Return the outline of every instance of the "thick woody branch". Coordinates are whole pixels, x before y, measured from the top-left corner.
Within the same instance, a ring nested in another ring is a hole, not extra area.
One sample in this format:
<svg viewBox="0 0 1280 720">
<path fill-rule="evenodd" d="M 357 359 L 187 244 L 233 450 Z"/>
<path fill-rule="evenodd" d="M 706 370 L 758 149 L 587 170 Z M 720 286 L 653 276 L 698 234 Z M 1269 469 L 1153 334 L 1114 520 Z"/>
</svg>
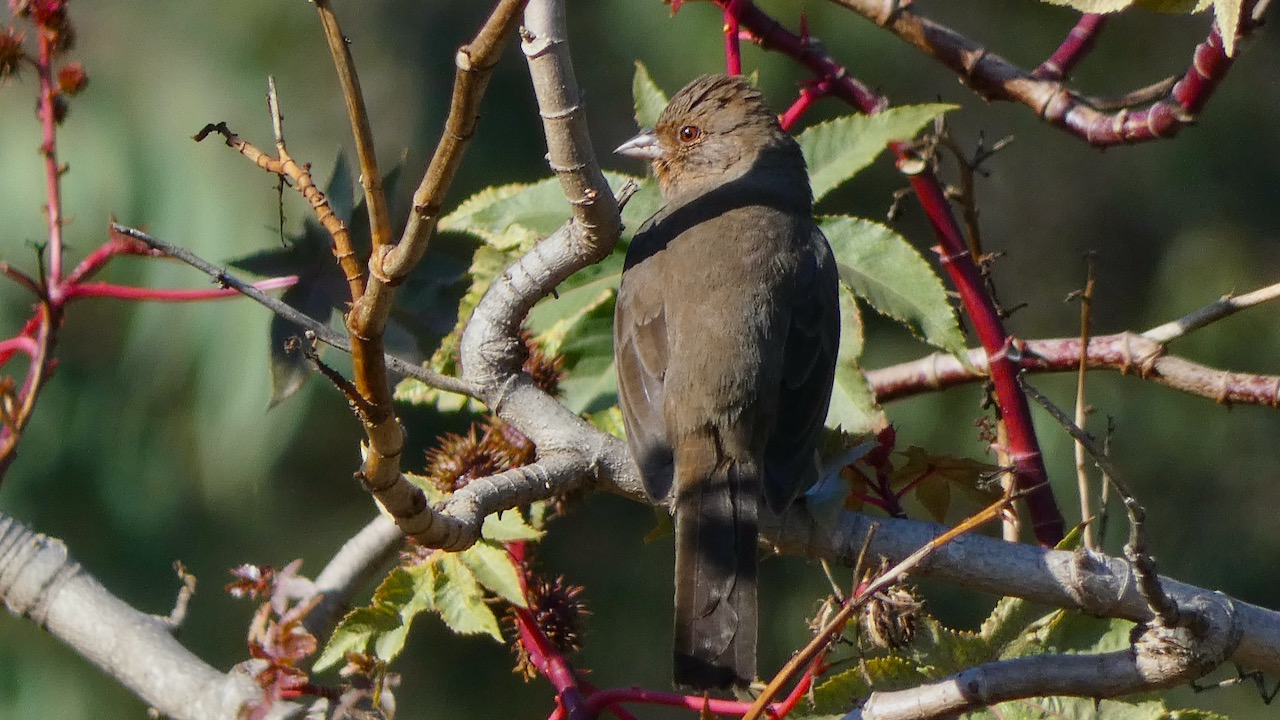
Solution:
<svg viewBox="0 0 1280 720">
<path fill-rule="evenodd" d="M 1223 662 L 1239 640 L 1240 630 L 1230 600 L 1206 594 L 1189 598 L 1187 608 L 1201 614 L 1204 630 L 1147 628 L 1130 649 L 1106 653 L 1077 655 L 1051 654 L 1026 657 L 975 666 L 946 679 L 905 690 L 873 693 L 861 707 L 846 715 L 844 720 L 911 720 L 946 717 L 1007 701 L 1033 697 L 1071 696 L 1101 699 L 1168 688 L 1194 680 Z"/>
<path fill-rule="evenodd" d="M 1133 568 L 1123 559 L 1085 551 L 1058 551 L 968 533 L 940 547 L 915 571 L 916 575 L 933 578 L 949 584 L 1001 596 L 1021 597 L 1029 601 L 1104 617 L 1124 618 L 1141 623 L 1153 619 L 1149 604 L 1140 591 Z M 795 508 L 781 521 L 771 521 L 761 532 L 783 554 L 823 558 L 849 565 L 855 562 L 872 527 L 876 528 L 866 552 L 872 556 L 884 555 L 891 563 L 907 557 L 924 545 L 949 531 L 947 527 L 932 523 L 845 513 L 832 524 L 819 524 L 801 508 Z M 1270 673 L 1280 672 L 1280 613 L 1238 601 L 1231 602 L 1241 638 L 1228 655 L 1233 662 Z M 1219 594 L 1160 576 L 1160 582 L 1166 593 L 1188 617 L 1200 617 L 1209 625 L 1220 624 L 1214 612 L 1205 611 L 1196 598 Z M 1192 626 L 1199 632 L 1208 632 L 1208 628 Z"/>
<path fill-rule="evenodd" d="M 972 40 L 915 12 L 913 8 L 896 0 L 830 0 L 881 25 L 957 74 L 961 80 L 986 100 L 1016 102 L 1031 108 L 1046 122 L 1099 147 L 1172 137 L 1196 120 L 1234 59 L 1227 55 L 1215 23 L 1206 40 L 1195 48 L 1189 67 L 1167 96 L 1140 110 L 1123 109 L 1112 114 L 1098 110 L 1085 97 L 1063 86 L 1052 67 L 1034 72 L 1025 71 Z M 1239 34 L 1246 38 L 1259 24 L 1252 9 L 1255 3 L 1245 1 L 1241 10 Z M 1080 40 L 1090 40 L 1096 28 L 1086 31 Z"/>
<path fill-rule="evenodd" d="M 1280 376 L 1245 374 L 1212 368 L 1175 356 L 1164 354 L 1164 345 L 1139 334 L 1122 333 L 1089 338 L 1086 356 L 1087 368 L 1117 371 L 1223 404 L 1236 403 L 1280 407 Z M 984 350 L 972 349 L 967 356 L 969 367 L 964 366 L 950 354 L 935 353 L 921 359 L 867 372 L 866 377 L 878 402 L 885 402 L 987 379 L 988 365 Z M 1079 369 L 1081 343 L 1079 337 L 1021 342 L 1013 354 L 1020 370 L 1030 372 L 1069 372 Z"/>
<path fill-rule="evenodd" d="M 63 542 L 34 532 L 0 513 L 0 596 L 9 612 L 37 624 L 142 699 L 162 715 L 177 720 L 233 720 L 248 704 L 263 701 L 263 693 L 250 674 L 238 670 L 223 674 L 199 659 L 175 640 L 165 619 L 139 612 L 111 594 L 72 559 Z M 295 717 L 301 708 L 281 702 L 271 709 L 268 718 Z"/>
</svg>

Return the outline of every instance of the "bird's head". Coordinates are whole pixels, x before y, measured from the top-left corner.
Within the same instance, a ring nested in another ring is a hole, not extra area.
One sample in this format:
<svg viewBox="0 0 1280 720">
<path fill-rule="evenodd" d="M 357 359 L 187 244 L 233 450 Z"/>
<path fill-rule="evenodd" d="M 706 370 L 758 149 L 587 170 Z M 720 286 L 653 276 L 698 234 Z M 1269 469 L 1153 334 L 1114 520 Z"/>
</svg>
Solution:
<svg viewBox="0 0 1280 720">
<path fill-rule="evenodd" d="M 616 149 L 617 154 L 650 160 L 663 195 L 666 199 L 703 193 L 743 177 L 750 171 L 779 172 L 793 184 L 801 184 L 806 197 L 809 191 L 802 153 L 793 139 L 780 127 L 776 115 L 765 105 L 760 92 L 741 76 L 707 75 L 694 80 L 674 95 L 660 115 L 654 129 L 640 133 Z"/>
</svg>

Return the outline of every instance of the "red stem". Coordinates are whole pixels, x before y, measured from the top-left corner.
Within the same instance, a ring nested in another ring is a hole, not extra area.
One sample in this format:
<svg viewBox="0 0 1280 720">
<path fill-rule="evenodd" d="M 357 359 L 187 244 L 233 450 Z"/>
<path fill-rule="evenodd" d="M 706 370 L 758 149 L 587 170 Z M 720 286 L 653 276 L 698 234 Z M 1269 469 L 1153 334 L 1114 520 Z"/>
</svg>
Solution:
<svg viewBox="0 0 1280 720">
<path fill-rule="evenodd" d="M 66 285 L 73 285 L 81 282 L 92 276 L 102 269 L 112 258 L 121 255 L 137 255 L 155 257 L 162 257 L 163 253 L 153 249 L 137 240 L 113 232 L 110 239 L 98 247 L 82 260 L 72 271 L 66 279 Z"/>
<path fill-rule="evenodd" d="M 1042 544 L 1052 546 L 1061 540 L 1065 531 L 1062 515 L 1056 504 L 1035 434 L 1028 401 L 1017 381 L 1017 367 L 1006 352 L 1013 342 L 985 285 L 936 175 L 927 169 L 909 176 L 909 181 L 940 242 L 938 252 L 942 266 L 959 294 L 974 329 L 989 359 L 990 375 L 1001 417 L 1006 425 L 1009 445 L 1007 452 L 1014 465 L 1017 488 L 1024 493 L 1036 540 Z M 914 159 L 909 144 L 899 142 L 889 146 L 901 161 Z"/>
<path fill-rule="evenodd" d="M 683 708 L 701 712 L 705 707 L 711 714 L 742 715 L 750 709 L 752 704 L 738 701 L 710 698 L 636 688 L 619 688 L 599 691 L 591 695 L 587 701 L 588 716 L 593 717 L 603 710 L 612 709 L 611 706 L 623 703 L 638 703 Z"/>
<path fill-rule="evenodd" d="M 25 354 L 30 357 L 34 357 L 38 350 L 38 345 L 34 338 L 26 335 L 20 335 L 9 339 L 0 340 L 0 365 L 6 362 L 16 354 L 21 353 Z"/>
<path fill-rule="evenodd" d="M 62 231 L 63 221 L 60 190 L 60 170 L 57 160 L 56 141 L 57 119 L 54 104 L 57 91 L 53 76 L 54 33 L 49 29 L 42 26 L 39 30 L 37 69 L 39 85 L 38 112 L 43 134 L 41 150 L 44 157 L 47 200 L 47 217 L 49 228 L 48 291 L 52 302 L 57 303 L 61 288 L 63 242 Z"/>
<path fill-rule="evenodd" d="M 1032 72 L 1032 76 L 1039 79 L 1062 80 L 1069 76 L 1077 63 L 1092 50 L 1098 36 L 1109 16 L 1101 14 L 1084 14 L 1072 29 L 1057 50 L 1043 63 Z"/>
<path fill-rule="evenodd" d="M 797 99 L 782 115 L 779 119 L 779 123 L 784 130 L 789 130 L 809 108 L 816 101 L 828 95 L 831 91 L 832 84 L 830 80 L 824 79 L 802 88 Z"/>
<path fill-rule="evenodd" d="M 740 0 L 727 0 L 723 13 L 724 21 L 723 30 L 725 42 L 726 70 L 727 75 L 742 75 L 740 44 L 740 34 L 739 21 L 733 8 Z"/>
<path fill-rule="evenodd" d="M 187 302 L 232 298 L 242 296 L 240 292 L 232 288 L 222 288 L 201 290 L 165 289 L 125 286 L 102 282 L 70 284 L 65 290 L 64 299 L 69 300 L 80 298 L 110 298 L 136 301 Z M 256 289 L 267 290 L 291 287 L 297 283 L 299 277 L 291 275 L 262 281 L 252 284 Z"/>
</svg>

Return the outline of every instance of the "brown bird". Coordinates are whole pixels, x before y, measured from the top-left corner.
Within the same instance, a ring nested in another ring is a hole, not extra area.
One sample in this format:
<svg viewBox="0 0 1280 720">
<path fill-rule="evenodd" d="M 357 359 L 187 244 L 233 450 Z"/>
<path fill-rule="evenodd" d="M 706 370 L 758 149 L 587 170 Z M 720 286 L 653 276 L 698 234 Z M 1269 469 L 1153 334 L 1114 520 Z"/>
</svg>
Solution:
<svg viewBox="0 0 1280 720">
<path fill-rule="evenodd" d="M 674 512 L 676 541 L 674 683 L 701 690 L 746 685 L 755 678 L 757 634 L 757 526 L 761 497 L 770 511 L 780 514 L 816 476 L 816 445 L 830 399 L 839 335 L 837 271 L 828 243 L 812 219 L 812 195 L 801 150 L 762 101 L 761 94 L 742 77 L 703 76 L 673 96 L 651 132 L 643 132 L 616 149 L 621 155 L 650 159 L 666 205 L 641 227 L 628 251 L 616 305 L 614 335 L 620 402 L 629 444 L 651 499 L 669 502 Z"/>
</svg>

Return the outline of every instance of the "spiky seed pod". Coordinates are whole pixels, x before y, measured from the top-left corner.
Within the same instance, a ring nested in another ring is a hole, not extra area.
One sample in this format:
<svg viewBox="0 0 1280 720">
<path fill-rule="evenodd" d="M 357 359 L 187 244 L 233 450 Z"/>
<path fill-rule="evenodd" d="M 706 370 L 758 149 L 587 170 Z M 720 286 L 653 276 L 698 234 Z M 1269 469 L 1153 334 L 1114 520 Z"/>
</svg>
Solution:
<svg viewBox="0 0 1280 720">
<path fill-rule="evenodd" d="M 21 68 L 25 56 L 25 52 L 22 43 L 25 36 L 11 25 L 6 28 L 0 30 L 0 79 L 16 75 Z"/>
<path fill-rule="evenodd" d="M 526 350 L 526 355 L 522 368 L 544 392 L 554 396 L 558 394 L 559 385 L 563 377 L 563 358 L 558 355 L 546 354 L 527 330 L 522 330 L 520 335 Z"/>
<path fill-rule="evenodd" d="M 527 591 L 528 609 L 538 628 L 551 644 L 561 653 L 568 654 L 578 651 L 581 645 L 581 622 L 589 613 L 581 597 L 582 587 L 568 584 L 562 576 L 552 581 L 537 577 L 530 577 Z M 537 672 L 517 631 L 512 634 L 518 639 L 514 646 L 517 657 L 514 672 L 528 679 L 535 677 Z M 509 622 L 515 627 L 517 621 L 514 612 L 508 616 Z"/>
<path fill-rule="evenodd" d="M 914 637 L 918 619 L 923 603 L 911 587 L 897 583 L 876 594 L 863 608 L 859 620 L 859 626 L 865 639 L 875 647 L 890 650 L 900 650 L 910 645 Z"/>
</svg>

